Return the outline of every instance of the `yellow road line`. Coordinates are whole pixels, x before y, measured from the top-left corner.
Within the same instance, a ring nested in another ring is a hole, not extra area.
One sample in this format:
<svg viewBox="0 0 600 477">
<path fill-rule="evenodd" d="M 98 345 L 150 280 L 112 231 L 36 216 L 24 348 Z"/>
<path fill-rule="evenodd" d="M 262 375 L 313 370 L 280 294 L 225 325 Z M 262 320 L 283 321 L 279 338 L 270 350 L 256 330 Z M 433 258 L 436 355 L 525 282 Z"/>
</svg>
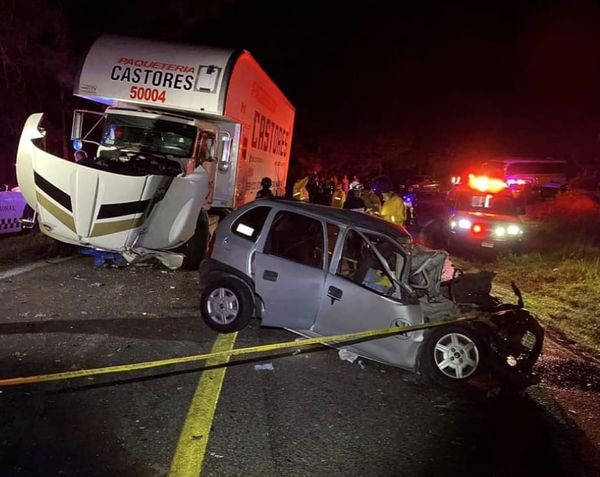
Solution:
<svg viewBox="0 0 600 477">
<path fill-rule="evenodd" d="M 224 366 L 203 371 L 189 409 L 171 466 L 169 477 L 196 477 L 200 475 L 212 423 L 227 367 Z M 211 353 L 233 350 L 238 333 L 232 333 L 218 336 L 212 348 Z M 209 359 L 206 363 L 208 367 L 227 363 L 230 358 L 230 354 Z"/>
</svg>

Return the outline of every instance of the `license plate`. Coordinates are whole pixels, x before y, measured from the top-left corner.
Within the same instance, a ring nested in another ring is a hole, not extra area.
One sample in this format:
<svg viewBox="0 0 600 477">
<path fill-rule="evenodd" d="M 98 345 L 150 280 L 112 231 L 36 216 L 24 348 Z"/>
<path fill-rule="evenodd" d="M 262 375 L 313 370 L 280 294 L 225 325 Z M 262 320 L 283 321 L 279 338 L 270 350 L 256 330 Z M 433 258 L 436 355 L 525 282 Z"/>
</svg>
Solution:
<svg viewBox="0 0 600 477">
<path fill-rule="evenodd" d="M 482 247 L 489 248 L 494 248 L 494 243 L 492 242 L 482 242 L 481 245 Z"/>
<path fill-rule="evenodd" d="M 521 340 L 521 344 L 525 347 L 530 350 L 533 350 L 537 341 L 536 337 L 532 332 L 528 331 L 522 336 Z"/>
</svg>

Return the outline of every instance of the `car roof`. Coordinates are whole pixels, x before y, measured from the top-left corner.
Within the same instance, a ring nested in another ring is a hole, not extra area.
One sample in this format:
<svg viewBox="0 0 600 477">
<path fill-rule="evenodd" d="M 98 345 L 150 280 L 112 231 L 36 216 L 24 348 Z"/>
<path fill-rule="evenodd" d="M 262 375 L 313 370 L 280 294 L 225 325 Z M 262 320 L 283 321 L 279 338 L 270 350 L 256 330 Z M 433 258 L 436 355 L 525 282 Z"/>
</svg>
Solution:
<svg viewBox="0 0 600 477">
<path fill-rule="evenodd" d="M 402 243 L 406 243 L 412 240 L 411 236 L 405 228 L 399 225 L 388 222 L 378 217 L 361 212 L 344 209 L 340 209 L 332 207 L 293 200 L 280 198 L 273 198 L 269 199 L 259 199 L 237 210 L 236 215 L 243 213 L 243 211 L 258 205 L 263 205 L 276 206 L 283 210 L 297 211 L 303 213 L 313 215 L 326 220 L 349 226 L 367 229 L 376 232 L 391 236 Z"/>
</svg>

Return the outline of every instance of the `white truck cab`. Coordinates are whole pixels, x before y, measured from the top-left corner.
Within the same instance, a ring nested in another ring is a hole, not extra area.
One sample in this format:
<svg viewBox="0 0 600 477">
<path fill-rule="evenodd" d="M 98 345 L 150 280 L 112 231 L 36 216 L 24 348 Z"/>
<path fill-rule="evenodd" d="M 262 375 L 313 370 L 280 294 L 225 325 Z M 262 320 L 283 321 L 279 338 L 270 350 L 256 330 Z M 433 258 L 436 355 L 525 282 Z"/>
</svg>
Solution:
<svg viewBox="0 0 600 477">
<path fill-rule="evenodd" d="M 221 216 L 228 210 L 254 200 L 263 177 L 271 177 L 275 195 L 283 195 L 289 162 L 295 109 L 248 52 L 186 45 L 179 45 L 115 36 L 103 36 L 92 45 L 80 71 L 74 94 L 106 108 L 103 112 L 78 110 L 74 112 L 71 138 L 75 151 L 75 161 L 51 155 L 42 146 L 44 135 L 41 112 L 30 116 L 22 133 L 17 158 L 17 177 L 24 197 L 37 213 L 42 233 L 64 242 L 122 254 L 129 262 L 155 256 L 170 268 L 197 268 L 207 246 L 211 217 Z"/>
</svg>

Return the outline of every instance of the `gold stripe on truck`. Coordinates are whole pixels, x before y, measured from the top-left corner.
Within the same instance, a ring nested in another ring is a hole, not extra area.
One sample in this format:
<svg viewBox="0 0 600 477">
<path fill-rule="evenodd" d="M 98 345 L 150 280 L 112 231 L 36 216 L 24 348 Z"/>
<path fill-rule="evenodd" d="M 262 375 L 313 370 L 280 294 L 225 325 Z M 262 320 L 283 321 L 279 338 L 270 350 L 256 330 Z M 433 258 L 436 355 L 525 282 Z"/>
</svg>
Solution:
<svg viewBox="0 0 600 477">
<path fill-rule="evenodd" d="M 98 223 L 95 224 L 92 230 L 90 237 L 94 237 L 116 233 L 139 227 L 143 224 L 144 220 L 144 216 L 141 217 L 110 222 Z"/>
<path fill-rule="evenodd" d="M 66 212 L 52 202 L 43 195 L 36 191 L 36 195 L 37 201 L 43 207 L 52 215 L 64 225 L 68 228 L 74 233 L 76 233 L 75 225 L 73 216 L 67 212 Z"/>
</svg>

